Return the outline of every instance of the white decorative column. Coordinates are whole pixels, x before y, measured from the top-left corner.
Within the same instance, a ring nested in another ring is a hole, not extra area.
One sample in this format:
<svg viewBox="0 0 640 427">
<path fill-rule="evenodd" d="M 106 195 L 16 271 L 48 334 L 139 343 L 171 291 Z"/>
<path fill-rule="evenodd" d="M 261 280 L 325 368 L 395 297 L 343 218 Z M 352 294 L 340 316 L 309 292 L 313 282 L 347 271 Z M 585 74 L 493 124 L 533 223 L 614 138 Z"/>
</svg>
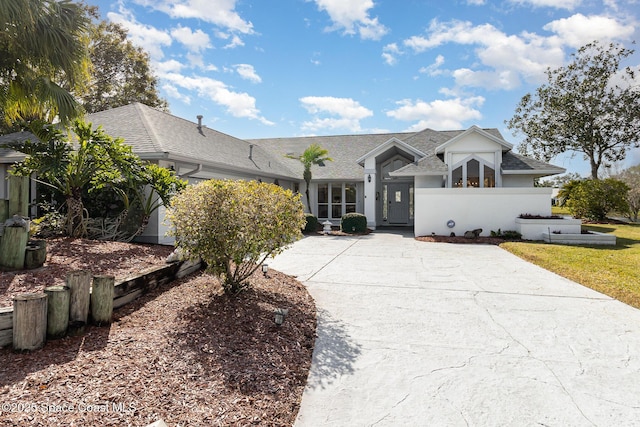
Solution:
<svg viewBox="0 0 640 427">
<path fill-rule="evenodd" d="M 364 206 L 364 213 L 367 218 L 367 226 L 372 230 L 376 228 L 376 216 L 377 208 L 376 193 L 377 187 L 376 164 L 375 156 L 365 159 L 364 178 L 364 193 L 365 197 Z"/>
</svg>

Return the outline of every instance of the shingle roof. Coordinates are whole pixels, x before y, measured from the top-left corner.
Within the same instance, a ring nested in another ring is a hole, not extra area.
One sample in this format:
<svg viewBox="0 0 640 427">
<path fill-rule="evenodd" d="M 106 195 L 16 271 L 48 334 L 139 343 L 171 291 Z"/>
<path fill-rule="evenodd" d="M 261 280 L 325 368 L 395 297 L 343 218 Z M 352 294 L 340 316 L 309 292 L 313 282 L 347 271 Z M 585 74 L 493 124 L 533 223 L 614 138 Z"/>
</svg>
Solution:
<svg viewBox="0 0 640 427">
<path fill-rule="evenodd" d="M 504 153 L 503 152 L 501 169 L 505 172 L 542 171 L 546 172 L 559 173 L 565 172 L 565 169 L 551 164 L 528 157 L 523 156 L 512 151 Z"/>
<path fill-rule="evenodd" d="M 357 163 L 358 159 L 394 137 L 428 155 L 416 163 L 412 163 L 397 171 L 398 175 L 417 175 L 447 173 L 447 165 L 434 154 L 437 147 L 466 131 L 461 130 L 437 131 L 430 129 L 417 132 L 276 138 L 242 140 L 203 126 L 199 129 L 197 123 L 174 116 L 139 103 L 129 105 L 87 115 L 86 121 L 99 125 L 111 136 L 123 138 L 141 158 L 147 159 L 163 157 L 169 160 L 189 161 L 220 169 L 242 171 L 259 175 L 300 179 L 303 171 L 302 164 L 298 160 L 285 157 L 289 155 L 297 157 L 311 144 L 316 143 L 327 150 L 333 161 L 325 162 L 325 166 L 315 166 L 312 170 L 314 180 L 362 180 L 364 171 L 362 166 Z M 502 170 L 507 173 L 528 172 L 541 172 L 545 174 L 562 173 L 565 169 L 508 151 L 503 155 Z M 0 149 L 0 158 L 11 161 L 24 157 L 20 153 Z M 16 134 L 0 136 L 0 141 L 16 137 L 25 139 L 32 135 L 26 131 Z M 486 132 L 500 139 L 504 139 L 497 129 L 482 129 Z M 253 155 L 249 159 L 250 149 Z"/>
<path fill-rule="evenodd" d="M 189 121 L 155 109 L 139 103 L 132 104 L 88 115 L 86 120 L 104 128 L 105 132 L 114 137 L 122 137 L 142 159 L 165 152 L 169 159 L 176 157 L 190 159 L 195 163 L 203 163 L 227 169 L 249 171 L 254 173 L 281 176 L 292 176 L 292 172 L 287 168 L 282 160 L 257 146 L 250 148 L 251 143 L 203 126 L 199 129 L 197 123 Z M 253 152 L 250 160 L 250 150 Z"/>
</svg>

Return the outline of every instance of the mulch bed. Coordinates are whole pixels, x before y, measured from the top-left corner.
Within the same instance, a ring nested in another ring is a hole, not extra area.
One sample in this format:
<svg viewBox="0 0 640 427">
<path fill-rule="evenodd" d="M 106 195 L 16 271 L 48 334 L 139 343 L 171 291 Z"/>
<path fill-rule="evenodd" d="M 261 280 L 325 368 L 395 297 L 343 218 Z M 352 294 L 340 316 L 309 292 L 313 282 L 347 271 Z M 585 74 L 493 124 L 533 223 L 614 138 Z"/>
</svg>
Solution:
<svg viewBox="0 0 640 427">
<path fill-rule="evenodd" d="M 236 425 L 291 426 L 295 420 L 310 366 L 315 337 L 316 315 L 315 304 L 302 284 L 293 277 L 271 270 L 267 279 L 258 270 L 250 280 L 252 287 L 235 297 L 224 295 L 217 279 L 202 272 L 157 289 L 115 312 L 113 324 L 106 327 L 87 327 L 84 335 L 48 341 L 43 349 L 24 354 L 13 353 L 9 348 L 0 349 L 0 426 L 145 426 L 162 418 L 169 426 L 223 426 Z M 282 327 L 274 324 L 275 308 L 288 308 L 289 312 Z"/>
</svg>

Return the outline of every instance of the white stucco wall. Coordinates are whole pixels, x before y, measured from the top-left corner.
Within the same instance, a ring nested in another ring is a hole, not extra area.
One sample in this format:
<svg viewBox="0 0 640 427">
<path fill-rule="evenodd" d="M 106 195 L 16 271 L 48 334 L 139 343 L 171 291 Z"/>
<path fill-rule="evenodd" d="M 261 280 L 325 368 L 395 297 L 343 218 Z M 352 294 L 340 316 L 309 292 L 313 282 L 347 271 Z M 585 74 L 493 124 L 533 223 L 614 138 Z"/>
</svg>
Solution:
<svg viewBox="0 0 640 427">
<path fill-rule="evenodd" d="M 534 187 L 534 177 L 530 175 L 512 175 L 506 174 L 508 175 L 502 174 L 502 186 L 511 188 L 516 187 Z"/>
<path fill-rule="evenodd" d="M 415 192 L 415 235 L 419 236 L 435 234 L 440 235 L 448 235 L 453 231 L 459 236 L 463 235 L 465 231 L 482 228 L 482 235 L 490 235 L 490 231 L 504 230 L 516 230 L 516 218 L 523 213 L 543 215 L 551 215 L 550 194 L 552 188 L 441 188 L 437 189 L 417 188 Z M 455 221 L 455 226 L 451 228 L 446 227 L 449 220 Z"/>
<path fill-rule="evenodd" d="M 438 175 L 436 176 L 430 175 L 428 176 L 415 176 L 415 188 L 442 188 L 445 177 Z"/>
</svg>

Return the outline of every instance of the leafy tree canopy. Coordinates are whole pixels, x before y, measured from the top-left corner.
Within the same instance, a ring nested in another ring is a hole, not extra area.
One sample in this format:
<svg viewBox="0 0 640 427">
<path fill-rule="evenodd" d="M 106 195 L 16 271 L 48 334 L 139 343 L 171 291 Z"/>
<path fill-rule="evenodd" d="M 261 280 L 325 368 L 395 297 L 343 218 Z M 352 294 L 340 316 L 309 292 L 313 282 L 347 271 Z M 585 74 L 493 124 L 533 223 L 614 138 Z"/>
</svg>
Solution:
<svg viewBox="0 0 640 427">
<path fill-rule="evenodd" d="M 0 68 L 0 114 L 4 122 L 3 127 L 9 127 L 15 121 L 39 119 L 50 122 L 57 118 L 64 123 L 69 122 L 81 113 L 81 108 L 70 92 L 76 88 L 87 76 L 88 68 L 88 58 L 86 44 L 86 35 L 90 20 L 83 5 L 69 0 L 3 0 L 0 4 Z"/>
<path fill-rule="evenodd" d="M 89 52 L 91 67 L 90 77 L 78 95 L 86 112 L 91 113 L 130 104 L 135 101 L 165 111 L 169 110 L 167 101 L 159 96 L 157 85 L 157 79 L 151 71 L 149 54 L 140 47 L 134 45 L 127 37 L 127 30 L 118 24 L 101 21 L 91 25 L 90 31 Z"/>
<path fill-rule="evenodd" d="M 567 152 L 581 153 L 590 163 L 592 179 L 598 179 L 598 172 L 601 167 L 625 158 L 628 148 L 640 145 L 640 91 L 635 79 L 638 69 L 627 67 L 621 70 L 621 62 L 635 52 L 616 44 L 602 45 L 596 41 L 582 47 L 572 55 L 572 61 L 566 66 L 547 71 L 547 83 L 539 87 L 534 94 L 527 94 L 521 100 L 514 115 L 506 124 L 515 134 L 522 133 L 525 138 L 519 149 L 524 154 L 532 154 L 538 158 L 548 161 L 559 154 Z"/>
</svg>

